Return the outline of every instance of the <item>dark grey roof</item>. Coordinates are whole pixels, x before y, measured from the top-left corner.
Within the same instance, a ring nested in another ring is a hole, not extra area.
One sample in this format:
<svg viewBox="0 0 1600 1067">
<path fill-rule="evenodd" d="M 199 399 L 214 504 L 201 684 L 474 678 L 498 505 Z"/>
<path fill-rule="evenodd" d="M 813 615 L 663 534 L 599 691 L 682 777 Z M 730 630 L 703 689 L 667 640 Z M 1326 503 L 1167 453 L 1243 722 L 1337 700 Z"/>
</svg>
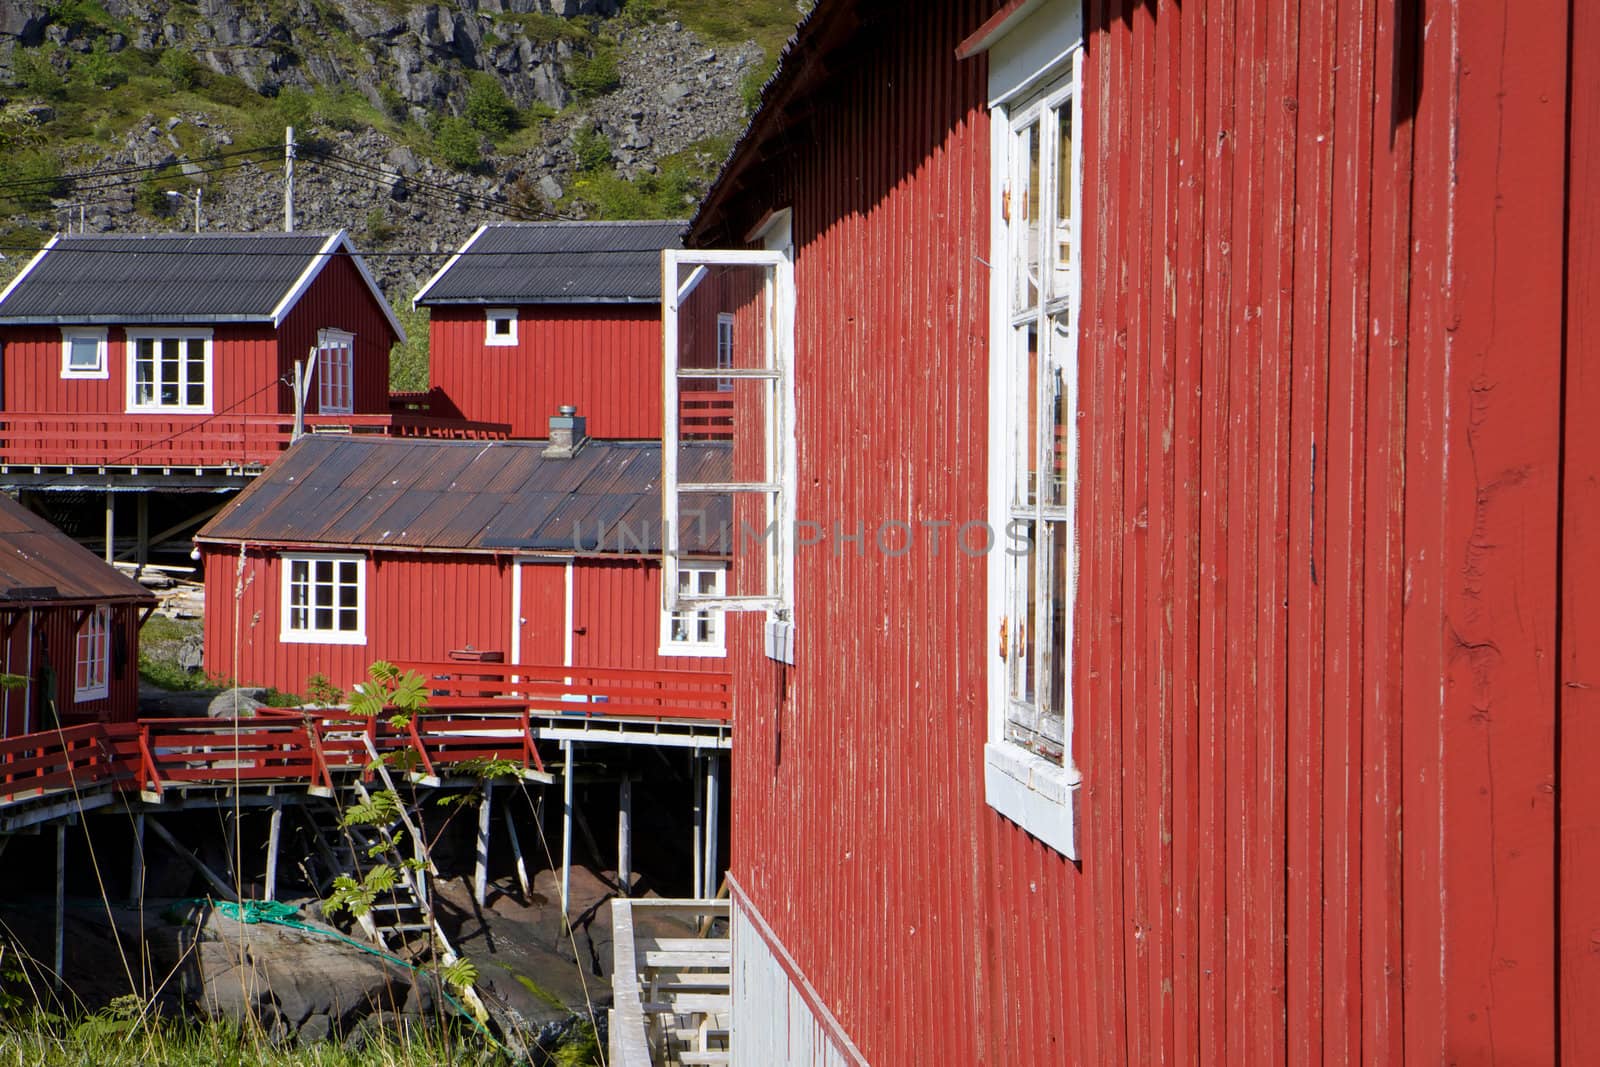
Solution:
<svg viewBox="0 0 1600 1067">
<path fill-rule="evenodd" d="M 185 323 L 260 321 L 278 322 L 335 251 L 350 252 L 384 311 L 390 310 L 342 231 L 335 233 L 168 234 L 146 235 L 57 235 L 0 296 L 0 324 Z"/>
<path fill-rule="evenodd" d="M 654 441 L 587 441 L 571 459 L 546 459 L 539 441 L 470 442 L 310 435 L 295 444 L 198 533 L 196 540 L 395 550 L 486 552 L 513 550 L 593 553 L 656 554 L 661 550 L 661 445 Z M 683 445 L 682 478 L 691 481 L 727 481 L 731 466 L 727 444 L 697 443 Z M 683 551 L 718 555 L 714 542 L 728 514 L 727 498 L 720 498 L 702 523 L 684 524 Z"/>
<path fill-rule="evenodd" d="M 415 305 L 574 303 L 656 303 L 660 297 L 660 251 L 681 246 L 682 220 L 663 221 L 515 223 L 484 224 L 414 298 Z"/>
</svg>

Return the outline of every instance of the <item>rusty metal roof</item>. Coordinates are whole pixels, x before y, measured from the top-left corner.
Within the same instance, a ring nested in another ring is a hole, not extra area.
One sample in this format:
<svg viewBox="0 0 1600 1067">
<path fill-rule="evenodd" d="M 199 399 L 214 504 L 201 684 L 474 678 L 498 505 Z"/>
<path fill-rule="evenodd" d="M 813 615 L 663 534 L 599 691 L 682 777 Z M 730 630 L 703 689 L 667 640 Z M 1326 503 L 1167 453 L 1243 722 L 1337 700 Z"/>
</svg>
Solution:
<svg viewBox="0 0 1600 1067">
<path fill-rule="evenodd" d="M 468 552 L 516 551 L 648 555 L 661 551 L 660 442 L 588 440 L 571 459 L 545 459 L 545 441 L 448 441 L 311 435 L 300 440 L 197 534 L 196 541 L 366 549 Z M 684 444 L 680 468 L 685 481 L 727 481 L 731 467 L 729 448 L 721 443 Z M 729 510 L 725 497 L 716 500 L 704 522 L 685 524 L 682 549 L 693 554 L 718 554 L 716 541 Z"/>
<path fill-rule="evenodd" d="M 643 221 L 548 222 L 532 223 L 499 222 L 482 225 L 412 300 L 417 307 L 451 304 L 656 303 L 660 298 L 661 250 L 680 247 L 683 220 Z"/>
<path fill-rule="evenodd" d="M 44 519 L 4 494 L 0 494 L 0 607 L 37 606 L 64 601 L 129 602 L 154 603 L 155 596 L 81 546 Z"/>
</svg>

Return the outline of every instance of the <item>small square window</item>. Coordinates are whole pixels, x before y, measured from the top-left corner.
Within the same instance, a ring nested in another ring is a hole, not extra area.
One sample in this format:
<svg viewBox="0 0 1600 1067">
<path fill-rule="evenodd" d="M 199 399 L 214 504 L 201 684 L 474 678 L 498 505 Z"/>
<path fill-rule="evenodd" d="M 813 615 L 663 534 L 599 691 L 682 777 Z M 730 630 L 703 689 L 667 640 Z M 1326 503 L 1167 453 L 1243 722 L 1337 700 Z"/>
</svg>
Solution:
<svg viewBox="0 0 1600 1067">
<path fill-rule="evenodd" d="M 70 328 L 62 330 L 63 342 L 63 358 L 61 376 L 65 378 L 79 378 L 104 379 L 108 377 L 106 354 L 107 334 L 105 329 Z"/>
<path fill-rule="evenodd" d="M 663 611 L 660 655 L 668 656 L 702 656 L 721 657 L 725 655 L 724 624 L 723 611 L 716 607 L 695 605 L 689 602 L 679 609 Z M 683 598 L 720 597 L 726 595 L 726 568 L 722 565 L 679 563 L 676 576 L 678 595 Z"/>
<path fill-rule="evenodd" d="M 518 342 L 518 311 L 514 308 L 494 308 L 486 310 L 486 334 L 485 343 L 489 346 L 515 346 Z"/>
</svg>

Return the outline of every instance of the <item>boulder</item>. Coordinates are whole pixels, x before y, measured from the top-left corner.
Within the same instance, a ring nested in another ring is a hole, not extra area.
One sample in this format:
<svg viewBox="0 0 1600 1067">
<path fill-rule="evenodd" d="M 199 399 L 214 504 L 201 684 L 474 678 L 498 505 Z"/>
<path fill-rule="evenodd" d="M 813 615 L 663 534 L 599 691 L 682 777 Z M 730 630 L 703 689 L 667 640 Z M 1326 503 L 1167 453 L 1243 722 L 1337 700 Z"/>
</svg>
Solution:
<svg viewBox="0 0 1600 1067">
<path fill-rule="evenodd" d="M 258 709 L 267 706 L 263 699 L 267 693 L 264 689 L 240 687 L 226 690 L 214 696 L 207 709 L 207 717 L 215 718 L 253 717 Z"/>
</svg>

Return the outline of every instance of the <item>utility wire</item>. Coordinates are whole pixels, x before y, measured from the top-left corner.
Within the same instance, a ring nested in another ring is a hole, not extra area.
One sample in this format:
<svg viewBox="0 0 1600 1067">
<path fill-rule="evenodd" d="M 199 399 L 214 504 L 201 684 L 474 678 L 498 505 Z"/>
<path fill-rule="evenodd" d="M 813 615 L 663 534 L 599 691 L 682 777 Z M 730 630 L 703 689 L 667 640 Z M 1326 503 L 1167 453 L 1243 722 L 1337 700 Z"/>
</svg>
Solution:
<svg viewBox="0 0 1600 1067">
<path fill-rule="evenodd" d="M 51 177 L 23 179 L 0 183 L 0 193 L 30 188 L 34 186 L 50 186 L 83 180 L 159 171 L 180 166 L 182 162 L 199 163 L 228 159 L 267 152 L 281 152 L 282 146 L 265 146 L 254 148 L 244 148 L 192 157 L 181 161 L 107 168 L 94 168 L 83 171 Z"/>
</svg>

